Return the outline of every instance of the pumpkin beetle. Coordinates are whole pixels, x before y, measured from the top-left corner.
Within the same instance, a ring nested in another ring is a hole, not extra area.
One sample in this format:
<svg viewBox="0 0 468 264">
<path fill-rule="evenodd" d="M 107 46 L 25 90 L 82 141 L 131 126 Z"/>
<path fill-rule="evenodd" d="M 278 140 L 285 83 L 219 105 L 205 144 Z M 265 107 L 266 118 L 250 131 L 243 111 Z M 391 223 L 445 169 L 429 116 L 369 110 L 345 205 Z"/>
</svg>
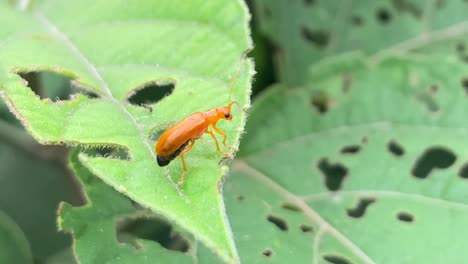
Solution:
<svg viewBox="0 0 468 264">
<path fill-rule="evenodd" d="M 215 143 L 217 152 L 228 158 L 231 156 L 227 153 L 221 151 L 219 143 L 213 130 L 223 137 L 222 143 L 227 149 L 231 150 L 234 148 L 226 144 L 227 134 L 216 126 L 218 121 L 222 119 L 232 121 L 232 114 L 231 107 L 235 104 L 241 108 L 240 104 L 235 101 L 231 101 L 231 96 L 247 53 L 244 53 L 238 69 L 233 79 L 230 89 L 227 105 L 214 108 L 204 112 L 196 112 L 185 118 L 161 134 L 155 146 L 155 151 L 157 155 L 157 162 L 159 166 L 166 166 L 175 158 L 180 157 L 183 167 L 183 171 L 178 181 L 179 187 L 183 182 L 187 172 L 187 166 L 184 157 L 193 147 L 196 140 L 201 138 L 205 133 L 211 136 Z"/>
</svg>

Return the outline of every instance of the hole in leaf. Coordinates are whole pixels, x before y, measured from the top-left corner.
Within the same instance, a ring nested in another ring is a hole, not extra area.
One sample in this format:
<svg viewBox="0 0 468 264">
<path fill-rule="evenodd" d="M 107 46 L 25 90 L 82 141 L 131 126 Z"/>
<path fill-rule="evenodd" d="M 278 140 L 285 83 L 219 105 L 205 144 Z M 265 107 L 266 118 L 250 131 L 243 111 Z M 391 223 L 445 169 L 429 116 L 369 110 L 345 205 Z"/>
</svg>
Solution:
<svg viewBox="0 0 468 264">
<path fill-rule="evenodd" d="M 135 90 L 129 95 L 128 100 L 131 104 L 141 106 L 154 104 L 172 93 L 175 87 L 174 83 L 160 83 L 152 82 L 144 85 L 140 87 Z"/>
<path fill-rule="evenodd" d="M 374 198 L 361 198 L 358 203 L 354 208 L 348 209 L 347 208 L 347 212 L 348 216 L 355 218 L 359 218 L 363 216 L 366 212 L 367 208 L 373 203 L 377 200 Z"/>
<path fill-rule="evenodd" d="M 303 233 L 309 233 L 313 231 L 313 228 L 311 226 L 303 224 L 302 225 L 301 223 L 300 228 Z"/>
<path fill-rule="evenodd" d="M 290 211 L 297 212 L 302 212 L 302 209 L 295 205 L 290 203 L 284 203 L 280 206 L 282 206 L 282 208 Z"/>
<path fill-rule="evenodd" d="M 398 156 L 402 156 L 404 153 L 404 148 L 397 142 L 393 140 L 391 140 L 388 144 L 388 149 L 393 155 Z"/>
<path fill-rule="evenodd" d="M 129 151 L 126 147 L 117 145 L 99 145 L 95 144 L 97 145 L 87 145 L 83 148 L 81 150 L 89 156 L 95 156 L 109 158 L 113 159 L 130 160 L 130 155 Z"/>
<path fill-rule="evenodd" d="M 270 215 L 268 215 L 267 220 L 272 223 L 281 230 L 283 231 L 287 231 L 288 229 L 287 222 L 283 219 L 276 216 Z"/>
<path fill-rule="evenodd" d="M 318 93 L 314 93 L 311 97 L 311 104 L 316 111 L 321 114 L 322 114 L 326 113 L 329 109 L 329 100 L 326 95 L 320 92 L 316 92 Z"/>
<path fill-rule="evenodd" d="M 245 200 L 245 197 L 242 195 L 238 195 L 237 198 L 238 201 L 241 202 Z"/>
<path fill-rule="evenodd" d="M 358 145 L 349 145 L 351 146 L 346 146 L 341 149 L 341 153 L 344 154 L 357 154 L 360 150 L 361 147 Z"/>
<path fill-rule="evenodd" d="M 412 170 L 412 175 L 418 178 L 424 179 L 424 178 L 428 177 L 432 170 L 437 169 L 444 169 L 448 168 L 455 162 L 456 158 L 455 154 L 451 151 L 443 147 L 435 146 L 437 147 L 432 147 L 428 149 L 419 157 L 414 166 Z"/>
<path fill-rule="evenodd" d="M 468 163 L 465 163 L 460 169 L 458 173 L 459 176 L 464 179 L 468 179 Z"/>
<path fill-rule="evenodd" d="M 434 94 L 438 92 L 439 88 L 439 86 L 435 84 L 431 85 L 429 88 L 429 92 L 432 94 Z"/>
<path fill-rule="evenodd" d="M 18 75 L 22 78 L 27 82 L 27 86 L 31 88 L 32 91 L 42 99 L 49 99 L 54 102 L 62 100 L 69 100 L 72 93 L 72 83 L 73 79 L 70 77 L 50 71 L 35 71 L 33 72 L 18 72 Z"/>
<path fill-rule="evenodd" d="M 389 23 L 391 19 L 391 15 L 388 10 L 382 8 L 378 10 L 377 9 L 376 17 L 377 15 L 377 19 L 380 23 L 385 24 Z"/>
<path fill-rule="evenodd" d="M 320 171 L 324 174 L 325 178 L 325 184 L 328 190 L 332 191 L 336 191 L 340 189 L 344 178 L 348 173 L 348 169 L 344 166 L 340 164 L 336 163 L 337 164 L 330 164 L 327 158 L 322 158 L 318 163 L 318 167 Z"/>
<path fill-rule="evenodd" d="M 431 95 L 426 93 L 423 93 L 417 96 L 417 97 L 420 102 L 425 105 L 426 109 L 430 112 L 436 112 L 439 110 L 439 106 L 435 100 Z"/>
<path fill-rule="evenodd" d="M 334 264 L 352 264 L 352 262 L 347 259 L 343 256 L 335 255 L 328 254 L 323 256 L 323 259 L 328 262 Z"/>
<path fill-rule="evenodd" d="M 354 15 L 356 16 L 352 16 L 351 19 L 351 23 L 355 26 L 361 26 L 363 23 L 363 18 L 360 16 Z"/>
<path fill-rule="evenodd" d="M 329 42 L 329 33 L 326 32 L 321 30 L 312 30 L 304 26 L 303 26 L 301 30 L 301 33 L 304 39 L 320 48 L 324 48 Z"/>
<path fill-rule="evenodd" d="M 265 249 L 262 253 L 262 255 L 268 258 L 269 258 L 271 257 L 273 253 L 271 249 Z"/>
<path fill-rule="evenodd" d="M 414 220 L 414 218 L 412 214 L 405 212 L 399 212 L 397 215 L 398 220 L 402 221 L 403 222 L 413 222 Z"/>
<path fill-rule="evenodd" d="M 117 220 L 117 240 L 122 243 L 130 244 L 139 249 L 141 248 L 137 240 L 140 239 L 151 240 L 157 242 L 163 247 L 170 250 L 184 252 L 188 252 L 189 248 L 189 244 L 186 238 L 173 230 L 170 224 L 160 219 L 152 218 L 141 218 L 143 217 L 136 218 L 124 217 Z"/>
<path fill-rule="evenodd" d="M 468 78 L 466 77 L 462 79 L 461 84 L 466 94 L 468 94 Z"/>
<path fill-rule="evenodd" d="M 414 17 L 418 19 L 421 18 L 423 12 L 422 11 L 418 6 L 410 1 L 406 0 L 393 0 L 391 1 L 396 10 L 403 13 L 403 12 L 407 12 L 414 16 Z"/>
</svg>

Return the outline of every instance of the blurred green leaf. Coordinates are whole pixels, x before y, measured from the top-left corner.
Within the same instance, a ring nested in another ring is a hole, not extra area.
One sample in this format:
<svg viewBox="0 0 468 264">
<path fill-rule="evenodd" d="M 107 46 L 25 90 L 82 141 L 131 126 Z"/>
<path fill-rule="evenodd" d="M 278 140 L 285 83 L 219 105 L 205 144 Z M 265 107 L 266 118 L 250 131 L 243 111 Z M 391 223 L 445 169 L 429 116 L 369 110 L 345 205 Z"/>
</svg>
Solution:
<svg viewBox="0 0 468 264">
<path fill-rule="evenodd" d="M 392 0 L 378 1 L 369 0 L 355 1 L 344 0 L 338 1 L 325 1 L 303 0 L 286 1 L 280 0 L 254 0 L 254 6 L 258 17 L 257 21 L 261 30 L 274 44 L 277 49 L 275 54 L 280 80 L 292 87 L 304 85 L 308 82 L 308 67 L 326 57 L 358 50 L 370 55 L 385 51 L 401 51 L 416 50 L 430 42 L 434 42 L 440 52 L 442 49 L 445 56 L 450 53 L 468 62 L 467 27 L 468 2 L 463 0 L 449 1 Z M 447 43 L 446 39 L 452 39 L 451 43 Z M 439 45 L 438 40 L 444 40 Z"/>
<path fill-rule="evenodd" d="M 468 217 L 468 127 L 466 121 L 468 110 L 468 92 L 461 81 L 467 76 L 466 65 L 450 59 L 442 60 L 408 55 L 404 58 L 396 57 L 386 58 L 378 64 L 371 64 L 358 57 L 336 58 L 313 68 L 309 85 L 292 91 L 282 86 L 274 87 L 260 97 L 252 109 L 242 150 L 233 164 L 233 171 L 224 186 L 226 206 L 242 261 L 248 263 L 410 263 L 462 263 L 468 258 L 464 245 L 468 232 L 465 227 Z M 324 107 L 319 109 L 314 103 L 316 95 L 324 99 Z"/>
<path fill-rule="evenodd" d="M 238 258 L 224 210 L 224 206 L 218 185 L 227 167 L 218 165 L 220 158 L 212 140 L 198 143 L 187 158 L 189 169 L 186 181 L 180 190 L 175 183 L 183 171 L 178 161 L 165 168 L 157 167 L 150 131 L 159 132 L 190 114 L 226 104 L 232 79 L 242 59 L 241 54 L 252 46 L 247 25 L 249 16 L 242 1 L 142 1 L 137 5 L 124 1 L 79 1 L 67 2 L 53 1 L 35 1 L 28 11 L 17 10 L 0 3 L 0 24 L 7 25 L 0 29 L 0 87 L 0 94 L 28 131 L 42 144 L 60 144 L 108 147 L 126 152 L 128 159 L 123 159 L 80 155 L 80 159 L 91 171 L 105 182 L 144 206 L 162 214 L 193 234 L 227 262 L 236 262 Z M 100 98 L 91 98 L 77 93 L 71 100 L 53 102 L 47 98 L 40 100 L 18 74 L 37 71 L 49 71 L 74 79 L 74 83 L 87 93 L 96 94 Z M 150 104 L 152 110 L 127 102 L 130 96 L 147 86 L 157 87 L 168 84 L 175 85 L 174 92 L 159 102 Z M 244 64 L 232 98 L 245 107 L 249 107 L 250 81 L 253 72 L 253 63 L 248 61 Z M 244 111 L 236 111 L 232 124 L 220 121 L 220 126 L 228 135 L 230 145 L 237 145 L 245 120 Z"/>
<path fill-rule="evenodd" d="M 27 240 L 24 234 L 21 230 L 11 218 L 2 211 L 0 209 L 0 263 L 33 263 L 33 260 L 30 248 Z"/>
<path fill-rule="evenodd" d="M 0 209 L 6 213 L 18 224 L 25 234 L 30 244 L 35 260 L 42 260 L 57 251 L 70 245 L 70 237 L 57 232 L 56 219 L 56 211 L 60 201 L 67 201 L 74 203 L 80 203 L 80 194 L 75 185 L 68 170 L 61 164 L 59 157 L 64 154 L 65 149 L 56 147 L 44 147 L 39 145 L 23 130 L 0 120 Z"/>
</svg>

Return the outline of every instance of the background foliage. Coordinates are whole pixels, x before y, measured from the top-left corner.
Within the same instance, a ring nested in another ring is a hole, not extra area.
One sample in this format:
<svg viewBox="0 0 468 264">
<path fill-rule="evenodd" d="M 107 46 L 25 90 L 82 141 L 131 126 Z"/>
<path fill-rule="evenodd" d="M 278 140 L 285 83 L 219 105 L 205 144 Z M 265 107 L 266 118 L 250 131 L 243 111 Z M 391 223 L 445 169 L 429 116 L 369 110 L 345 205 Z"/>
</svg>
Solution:
<svg viewBox="0 0 468 264">
<path fill-rule="evenodd" d="M 110 166 L 101 171 L 92 168 L 86 157 L 101 155 L 125 156 L 129 154 L 113 148 L 74 149 L 67 160 L 64 148 L 38 145 L 26 134 L 4 106 L 1 112 L 0 219 L 0 259 L 19 262 L 71 263 L 78 258 L 83 263 L 127 263 L 131 260 L 143 263 L 215 263 L 240 261 L 244 263 L 461 263 L 467 258 L 464 246 L 468 234 L 463 226 L 468 219 L 468 160 L 466 114 L 468 110 L 468 62 L 466 42 L 468 38 L 468 2 L 464 0 L 384 0 L 380 1 L 254 0 L 249 2 L 253 18 L 252 25 L 255 48 L 250 54 L 255 58 L 257 75 L 253 84 L 254 103 L 248 114 L 248 120 L 239 151 L 223 184 L 223 198 L 228 221 L 218 220 L 230 236 L 231 229 L 235 246 L 209 235 L 204 238 L 196 224 L 188 225 L 170 211 L 179 208 L 172 203 L 157 214 L 145 208 L 160 209 L 125 182 L 117 182 L 105 174 L 118 175 L 122 166 Z M 178 71 L 158 71 L 162 77 L 170 74 L 192 85 L 199 85 L 204 99 L 210 85 L 206 81 L 219 78 L 228 84 L 243 48 L 222 47 L 230 39 L 244 39 L 240 47 L 249 47 L 248 33 L 238 21 L 230 20 L 218 35 L 210 31 L 198 38 L 212 55 L 225 62 L 224 66 L 212 63 L 200 69 L 196 61 L 205 62 L 207 58 L 187 47 L 187 53 L 196 60 L 188 66 L 189 72 L 212 75 L 199 83 L 186 81 L 198 76 Z M 198 193 L 215 186 L 225 168 L 219 169 L 212 143 L 209 139 L 190 155 L 193 163 L 206 164 L 207 171 L 196 172 L 183 190 L 191 200 Z M 74 74 L 58 73 L 22 74 L 36 92 L 45 98 L 64 98 L 76 89 L 63 74 L 76 79 Z M 152 120 L 158 120 L 164 128 L 182 104 L 188 95 L 174 93 L 154 106 Z M 212 8 L 199 13 L 191 9 L 160 8 L 158 15 L 180 19 L 186 15 L 206 17 L 209 21 L 225 20 L 221 7 L 208 5 Z M 207 108 L 206 101 L 221 106 L 225 101 L 224 90 L 197 105 L 187 106 L 185 113 Z M 128 101 L 134 104 L 148 104 L 157 96 L 146 90 Z M 60 200 L 68 201 L 60 206 L 59 228 L 74 235 L 55 231 L 54 214 Z M 247 14 L 235 7 L 232 15 L 247 23 Z M 249 70 L 247 66 L 237 87 L 247 87 Z M 173 89 L 169 81 L 158 85 L 163 95 Z M 141 60 L 159 55 L 157 45 L 154 53 L 141 52 Z M 242 125 L 242 116 L 229 130 L 235 142 L 235 128 Z M 14 44 L 20 54 L 29 59 L 33 53 L 23 53 L 22 45 Z M 236 88 L 238 100 L 249 91 Z M 65 19 L 61 23 L 72 28 L 76 21 Z M 88 91 L 88 97 L 103 96 L 97 91 Z M 137 79 L 136 73 L 127 68 L 125 74 Z M 181 209 L 185 216 L 194 217 L 196 213 Z M 147 109 L 139 108 L 132 114 L 148 113 Z M 0 41 L 0 54 L 12 54 L 3 48 Z M 205 180 L 210 171 L 215 171 L 212 180 Z M 126 41 L 129 37 L 122 31 L 120 41 Z M 83 8 L 76 6 L 68 9 L 72 13 Z M 110 78 L 124 82 L 120 74 Z M 183 38 L 191 33 L 176 31 Z M 0 60 L 0 70 L 9 63 Z M 143 185 L 154 186 L 155 183 L 143 181 Z M 33 110 L 28 102 L 23 108 Z M 98 45 L 110 46 L 108 41 Z M 76 247 L 70 248 L 73 238 Z M 94 51 L 95 58 L 102 56 Z"/>
</svg>

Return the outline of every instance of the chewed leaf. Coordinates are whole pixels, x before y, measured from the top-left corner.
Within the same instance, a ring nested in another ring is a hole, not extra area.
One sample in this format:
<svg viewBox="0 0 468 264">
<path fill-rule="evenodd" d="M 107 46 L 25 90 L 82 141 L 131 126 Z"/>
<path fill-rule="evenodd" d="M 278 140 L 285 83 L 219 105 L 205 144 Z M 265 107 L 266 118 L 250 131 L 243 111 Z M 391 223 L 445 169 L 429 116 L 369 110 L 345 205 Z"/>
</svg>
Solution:
<svg viewBox="0 0 468 264">
<path fill-rule="evenodd" d="M 225 184 L 226 206 L 242 261 L 265 260 L 280 263 L 292 262 L 303 263 L 459 263 L 468 258 L 468 253 L 462 248 L 468 232 L 465 227 L 468 220 L 468 184 L 467 180 L 468 140 L 468 127 L 466 117 L 468 101 L 462 81 L 467 75 L 467 66 L 460 62 L 408 55 L 403 58 L 389 57 L 377 64 L 368 64 L 361 58 L 337 60 L 326 65 L 319 64 L 313 73 L 321 72 L 310 79 L 311 85 L 291 91 L 277 85 L 268 91 L 254 104 L 247 127 L 248 131 L 237 159 L 233 164 L 233 174 Z M 318 92 L 334 106 L 324 113 L 317 111 L 311 100 Z M 423 95 L 439 106 L 435 113 L 420 96 Z M 343 73 L 353 80 L 343 91 Z"/>
<path fill-rule="evenodd" d="M 217 165 L 221 158 L 211 140 L 198 143 L 186 158 L 189 169 L 184 185 L 180 189 L 174 184 L 182 173 L 181 163 L 174 161 L 167 169 L 158 167 L 155 158 L 153 128 L 165 128 L 167 124 L 175 123 L 190 114 L 226 104 L 232 79 L 242 59 L 243 52 L 252 46 L 247 25 L 249 17 L 242 1 L 194 1 L 175 3 L 171 1 L 141 1 L 135 5 L 123 0 L 107 2 L 82 1 L 68 2 L 50 0 L 46 1 L 34 1 L 28 11 L 21 11 L 0 3 L 0 24 L 4 26 L 0 30 L 0 95 L 31 134 L 41 143 L 108 147 L 124 154 L 113 158 L 88 156 L 84 153 L 79 156 L 85 166 L 105 182 L 139 203 L 165 216 L 193 234 L 226 261 L 235 263 L 238 258 L 224 210 L 219 183 L 227 168 Z M 73 95 L 70 100 L 55 101 L 37 96 L 28 86 L 21 73 L 47 71 L 70 77 L 83 92 Z M 245 106 L 249 106 L 250 80 L 254 69 L 249 59 L 244 65 L 233 91 L 233 99 Z M 245 112 L 236 111 L 232 123 L 220 122 L 219 126 L 227 133 L 230 145 L 237 146 L 245 121 Z M 174 85 L 169 95 L 146 101 L 137 101 L 132 97 L 145 87 L 152 84 L 155 90 L 167 84 Z"/>
<path fill-rule="evenodd" d="M 152 263 L 156 259 L 165 263 L 193 263 L 190 256 L 180 252 L 163 249 L 162 245 L 145 239 L 136 239 L 131 243 L 131 236 L 117 230 L 125 219 L 141 217 L 148 219 L 151 215 L 137 210 L 129 200 L 93 176 L 79 161 L 77 155 L 78 151 L 74 151 L 70 159 L 70 166 L 83 186 L 88 201 L 87 205 L 80 207 L 73 207 L 66 202 L 61 205 L 59 211 L 59 228 L 63 231 L 70 232 L 74 239 L 74 254 L 80 263 L 94 263 L 98 260 L 103 263 Z"/>
</svg>

